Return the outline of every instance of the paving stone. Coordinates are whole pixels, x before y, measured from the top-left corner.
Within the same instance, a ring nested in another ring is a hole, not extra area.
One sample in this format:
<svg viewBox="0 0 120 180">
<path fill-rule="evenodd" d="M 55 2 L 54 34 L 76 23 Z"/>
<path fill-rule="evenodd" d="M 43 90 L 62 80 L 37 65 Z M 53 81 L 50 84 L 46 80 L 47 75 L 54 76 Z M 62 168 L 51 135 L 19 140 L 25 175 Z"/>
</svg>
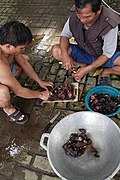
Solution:
<svg viewBox="0 0 120 180">
<path fill-rule="evenodd" d="M 39 77 L 43 77 L 42 78 L 44 81 L 49 71 L 49 68 L 45 67 L 42 67 L 42 68 L 39 74 Z"/>
<path fill-rule="evenodd" d="M 28 154 L 28 153 L 24 151 L 25 152 L 23 152 L 19 155 L 20 156 L 16 158 L 17 162 L 18 162 L 25 165 L 29 165 L 32 158 L 32 156 Z"/>
<path fill-rule="evenodd" d="M 47 81 L 49 81 L 54 82 L 56 77 L 56 75 L 49 75 L 51 74 L 47 75 L 46 80 Z"/>
<path fill-rule="evenodd" d="M 119 129 L 120 127 L 120 119 L 113 117 L 110 118 L 118 125 Z M 119 114 L 118 117 L 120 114 L 120 112 Z"/>
<path fill-rule="evenodd" d="M 27 170 L 23 170 L 23 171 L 25 174 L 25 175 L 24 179 L 27 180 L 38 180 L 38 177 L 36 173 L 32 171 Z"/>
<path fill-rule="evenodd" d="M 66 109 L 67 103 L 68 102 L 58 102 L 60 103 L 56 103 L 56 106 L 57 108 Z"/>
<path fill-rule="evenodd" d="M 75 82 L 73 77 L 71 76 L 67 77 L 69 76 L 65 76 L 65 78 L 64 82 L 67 83 L 71 83 Z"/>
<path fill-rule="evenodd" d="M 21 163 L 26 164 L 28 164 L 29 165 L 32 158 L 32 156 L 28 155 L 26 155 L 25 160 L 22 160 Z"/>
<path fill-rule="evenodd" d="M 13 162 L 9 162 L 2 164 L 0 168 L 0 172 L 1 174 L 6 176 L 6 177 L 10 178 L 13 172 L 15 165 L 15 163 Z"/>
<path fill-rule="evenodd" d="M 58 73 L 56 78 L 56 82 L 64 82 L 65 77 L 66 73 L 66 70 L 64 69 L 60 69 Z"/>
<path fill-rule="evenodd" d="M 96 82 L 96 79 L 94 78 L 88 77 L 87 84 L 86 82 L 85 90 L 86 92 L 95 86 Z"/>
<path fill-rule="evenodd" d="M 35 99 L 33 100 L 34 99 L 31 100 L 30 98 L 28 101 L 27 99 L 24 103 L 23 107 L 24 111 L 26 114 L 30 114 L 32 111 L 35 101 Z"/>
<path fill-rule="evenodd" d="M 86 107 L 84 102 L 81 101 L 79 102 L 68 103 L 67 108 L 68 109 L 74 111 L 82 111 L 86 110 Z"/>
<path fill-rule="evenodd" d="M 119 119 L 120 121 L 120 113 L 118 113 L 117 116 Z"/>
<path fill-rule="evenodd" d="M 116 80 L 115 80 L 111 82 L 111 86 L 112 86 L 116 88 L 120 88 L 120 81 Z"/>
<path fill-rule="evenodd" d="M 40 174 L 36 172 L 25 167 L 22 167 L 18 165 L 15 167 L 14 173 L 12 177 L 12 180 L 38 180 L 38 178 Z"/>
<path fill-rule="evenodd" d="M 43 103 L 45 102 L 41 103 L 41 106 L 39 106 L 40 114 L 41 112 L 41 117 L 50 117 L 52 112 L 54 108 L 54 103 Z"/>
<path fill-rule="evenodd" d="M 80 101 L 83 91 L 84 86 L 85 85 L 81 84 L 80 83 L 79 88 L 78 101 Z"/>
<path fill-rule="evenodd" d="M 52 66 L 50 70 L 51 75 L 52 74 L 56 74 L 58 71 L 60 65 L 56 62 L 52 65 Z"/>
<path fill-rule="evenodd" d="M 6 125 L 5 120 L 4 122 L 1 118 L 0 121 L 0 147 L 4 145 L 7 145 L 9 143 L 10 139 L 10 133 L 6 131 L 4 131 Z"/>
<path fill-rule="evenodd" d="M 48 159 L 45 157 L 40 156 L 36 156 L 35 160 L 33 164 L 34 167 L 37 168 L 44 170 L 42 171 L 52 172 L 53 172 L 53 171 L 50 165 L 49 164 Z"/>
<path fill-rule="evenodd" d="M 56 177 L 52 177 L 45 175 L 43 175 L 41 180 L 59 180 L 61 178 Z"/>
<path fill-rule="evenodd" d="M 2 175 L 0 175 L 0 180 L 11 180 L 11 179 L 6 177 Z"/>
<path fill-rule="evenodd" d="M 37 74 L 38 73 L 39 73 L 40 70 L 42 66 L 42 63 L 39 61 L 37 61 L 34 66 L 34 68 Z"/>
</svg>

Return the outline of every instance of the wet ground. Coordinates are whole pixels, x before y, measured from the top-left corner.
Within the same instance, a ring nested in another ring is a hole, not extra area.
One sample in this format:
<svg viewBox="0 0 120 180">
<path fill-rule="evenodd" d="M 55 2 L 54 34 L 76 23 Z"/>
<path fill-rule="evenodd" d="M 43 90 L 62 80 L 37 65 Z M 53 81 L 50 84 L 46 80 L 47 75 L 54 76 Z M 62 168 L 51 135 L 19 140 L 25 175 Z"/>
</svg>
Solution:
<svg viewBox="0 0 120 180">
<path fill-rule="evenodd" d="M 106 4 L 115 11 L 120 14 L 120 8 L 119 3 L 120 5 L 120 0 L 106 0 L 102 2 L 108 3 Z"/>
<path fill-rule="evenodd" d="M 57 180 L 58 178 L 55 173 L 51 169 L 47 158 L 46 153 L 39 145 L 40 138 L 46 125 L 48 124 L 50 119 L 59 111 L 62 111 L 56 122 L 49 128 L 48 132 L 50 132 L 54 125 L 59 121 L 64 117 L 69 114 L 83 110 L 87 110 L 84 103 L 84 98 L 87 91 L 98 84 L 99 76 L 93 76 L 94 72 L 92 72 L 84 78 L 82 80 L 79 84 L 79 101 L 77 102 L 51 103 L 47 104 L 43 104 L 41 100 L 28 100 L 16 97 L 12 94 L 12 101 L 15 106 L 26 113 L 30 116 L 30 120 L 23 125 L 19 125 L 12 122 L 10 123 L 0 108 L 0 180 Z M 32 32 L 34 36 L 34 40 L 32 44 L 27 48 L 26 53 L 31 59 L 31 63 L 40 77 L 44 80 L 49 80 L 53 82 L 75 82 L 70 73 L 68 78 L 66 80 L 66 72 L 63 68 L 58 62 L 54 62 L 50 52 L 51 46 L 56 43 L 58 43 L 61 30 L 68 16 L 70 7 L 72 6 L 73 2 L 72 0 L 61 1 L 55 0 L 15 0 L 0 0 L 0 13 L 1 17 L 0 26 L 2 26 L 6 21 L 13 20 L 18 20 L 28 25 Z M 34 89 L 40 89 L 35 82 L 34 82 L 23 73 L 18 79 L 23 86 L 29 84 L 29 88 Z M 112 86 L 117 88 L 120 90 L 120 76 L 112 76 Z M 112 118 L 116 124 L 120 127 L 120 113 Z M 115 180 L 119 180 L 120 176 L 119 172 L 114 178 Z"/>
</svg>

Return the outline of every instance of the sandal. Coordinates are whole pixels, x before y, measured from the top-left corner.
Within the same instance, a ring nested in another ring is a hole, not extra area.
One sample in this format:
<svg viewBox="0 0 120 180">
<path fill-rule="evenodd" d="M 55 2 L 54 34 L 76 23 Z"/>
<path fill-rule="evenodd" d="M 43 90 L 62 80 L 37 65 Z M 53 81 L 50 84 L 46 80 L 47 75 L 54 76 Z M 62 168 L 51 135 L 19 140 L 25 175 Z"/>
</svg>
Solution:
<svg viewBox="0 0 120 180">
<path fill-rule="evenodd" d="M 111 80 L 110 77 L 106 76 L 102 76 L 99 82 L 100 82 L 100 85 L 110 85 Z"/>
<path fill-rule="evenodd" d="M 27 121 L 29 117 L 26 115 L 21 119 L 19 118 L 23 115 L 25 115 L 23 113 L 18 110 L 16 110 L 16 111 L 9 115 L 6 116 L 8 117 L 10 121 L 16 122 L 18 124 L 23 124 Z"/>
</svg>

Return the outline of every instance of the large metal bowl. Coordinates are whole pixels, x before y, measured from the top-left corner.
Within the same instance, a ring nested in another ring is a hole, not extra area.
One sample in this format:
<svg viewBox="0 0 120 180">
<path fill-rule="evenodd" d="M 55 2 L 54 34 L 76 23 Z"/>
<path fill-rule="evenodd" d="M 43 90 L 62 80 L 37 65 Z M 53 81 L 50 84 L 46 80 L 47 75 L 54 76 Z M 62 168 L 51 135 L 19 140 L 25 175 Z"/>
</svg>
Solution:
<svg viewBox="0 0 120 180">
<path fill-rule="evenodd" d="M 100 113 L 85 111 L 74 113 L 64 118 L 55 126 L 50 134 L 48 133 L 43 134 L 40 141 L 40 145 L 47 150 L 47 154 L 49 162 L 51 166 L 55 172 L 61 179 L 68 180 L 102 180 L 106 179 L 106 180 L 110 179 L 118 172 L 120 165 L 120 130 L 116 124 L 108 117 Z M 91 139 L 93 143 L 93 146 L 97 149 L 100 154 L 100 158 L 96 158 L 91 154 L 87 152 L 80 156 L 76 158 L 70 156 L 66 154 L 63 148 L 64 143 L 66 143 L 72 133 L 79 132 L 79 128 L 83 128 L 87 130 L 87 134 Z M 48 138 L 47 144 L 46 146 L 44 142 L 45 138 Z"/>
</svg>

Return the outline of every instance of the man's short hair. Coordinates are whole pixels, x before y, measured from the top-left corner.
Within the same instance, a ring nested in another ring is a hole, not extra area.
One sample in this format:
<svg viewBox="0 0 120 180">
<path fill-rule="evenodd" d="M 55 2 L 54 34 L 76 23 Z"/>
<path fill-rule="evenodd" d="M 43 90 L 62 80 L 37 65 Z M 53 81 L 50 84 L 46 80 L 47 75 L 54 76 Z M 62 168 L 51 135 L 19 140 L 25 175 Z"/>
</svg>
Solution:
<svg viewBox="0 0 120 180">
<path fill-rule="evenodd" d="M 97 12 L 100 8 L 101 2 L 103 1 L 99 0 L 75 0 L 75 4 L 76 8 L 82 9 L 85 8 L 86 5 L 89 4 L 91 5 L 92 9 L 93 12 Z"/>
<path fill-rule="evenodd" d="M 21 23 L 17 21 L 11 21 L 9 22 L 8 22 L 1 27 L 0 30 L 0 45 L 9 44 L 14 46 L 15 47 L 19 45 L 23 45 L 28 44 L 32 41 L 32 34 L 29 28 L 22 23 Z"/>
</svg>

